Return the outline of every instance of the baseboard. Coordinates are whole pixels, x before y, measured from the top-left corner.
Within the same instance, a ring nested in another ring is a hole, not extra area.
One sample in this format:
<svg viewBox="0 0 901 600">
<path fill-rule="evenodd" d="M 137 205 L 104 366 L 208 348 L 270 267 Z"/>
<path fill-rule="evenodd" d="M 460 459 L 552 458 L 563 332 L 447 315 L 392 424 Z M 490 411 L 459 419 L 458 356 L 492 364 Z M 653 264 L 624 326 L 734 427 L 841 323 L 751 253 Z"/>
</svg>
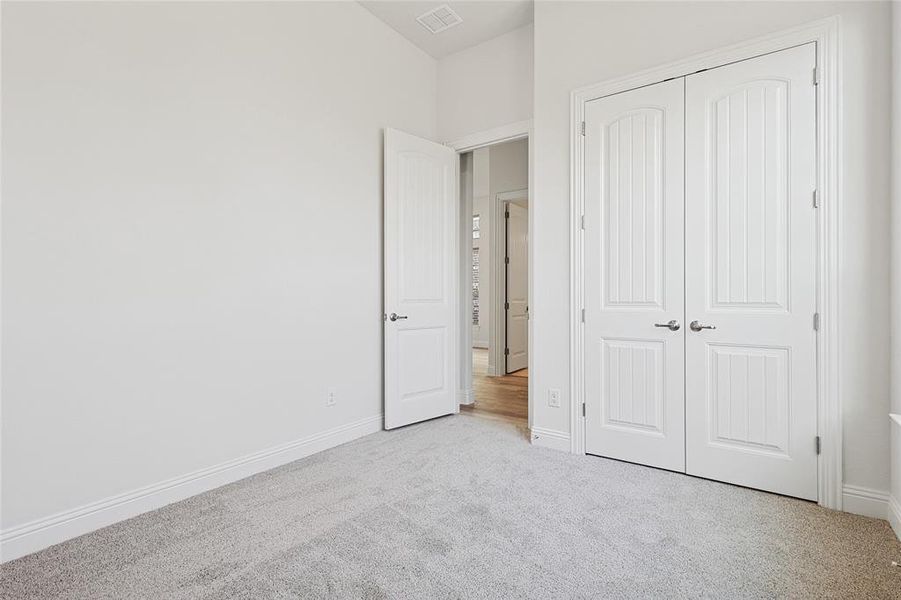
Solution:
<svg viewBox="0 0 901 600">
<path fill-rule="evenodd" d="M 888 502 L 887 517 L 889 522 L 897 537 L 901 540 L 901 497 L 895 495 L 901 488 L 901 467 L 898 463 L 901 459 L 901 414 L 891 412 L 890 417 L 892 423 L 891 442 L 891 450 L 892 492 L 889 496 Z"/>
<path fill-rule="evenodd" d="M 568 433 L 547 429 L 533 427 L 531 430 L 531 443 L 536 446 L 567 452 L 571 452 L 570 437 Z"/>
<path fill-rule="evenodd" d="M 843 485 L 842 508 L 845 512 L 882 519 L 887 519 L 889 511 L 889 494 L 883 491 L 851 485 Z"/>
<path fill-rule="evenodd" d="M 474 404 L 474 392 L 471 388 L 470 390 L 466 390 L 458 391 L 458 404 L 463 405 L 470 405 Z"/>
<path fill-rule="evenodd" d="M 381 430 L 383 425 L 383 415 L 375 415 L 310 436 L 178 477 L 66 511 L 0 532 L 0 562 L 5 562 L 115 523 L 282 465 Z"/>
<path fill-rule="evenodd" d="M 888 520 L 897 537 L 901 540 L 901 503 L 898 499 L 891 495 L 890 494 L 888 501 Z"/>
</svg>

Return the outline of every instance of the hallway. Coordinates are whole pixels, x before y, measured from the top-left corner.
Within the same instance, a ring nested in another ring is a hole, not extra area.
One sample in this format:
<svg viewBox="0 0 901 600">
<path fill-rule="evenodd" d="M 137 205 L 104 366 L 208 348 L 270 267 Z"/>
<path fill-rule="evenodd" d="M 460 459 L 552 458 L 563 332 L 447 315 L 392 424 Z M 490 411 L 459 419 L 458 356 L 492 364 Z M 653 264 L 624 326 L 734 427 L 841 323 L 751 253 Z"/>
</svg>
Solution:
<svg viewBox="0 0 901 600">
<path fill-rule="evenodd" d="M 528 426 L 528 370 L 526 369 L 504 376 L 488 376 L 488 349 L 473 348 L 473 387 L 475 395 L 475 405 L 461 406 L 461 411 L 477 416 L 504 420 L 520 426 Z"/>
</svg>

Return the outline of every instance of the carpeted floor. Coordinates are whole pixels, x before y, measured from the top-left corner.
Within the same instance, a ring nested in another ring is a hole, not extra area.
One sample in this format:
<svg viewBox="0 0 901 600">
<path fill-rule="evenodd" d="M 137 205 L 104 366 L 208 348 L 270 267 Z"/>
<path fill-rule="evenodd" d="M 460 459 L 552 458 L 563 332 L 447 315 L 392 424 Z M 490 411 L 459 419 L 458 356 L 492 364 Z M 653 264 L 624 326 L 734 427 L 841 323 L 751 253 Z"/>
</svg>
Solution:
<svg viewBox="0 0 901 600">
<path fill-rule="evenodd" d="M 452 416 L 390 432 L 383 432 L 141 516 L 3 565 L 0 598 L 17 598 L 585 598 L 658 597 L 765 598 L 782 597 L 901 598 L 901 568 L 892 568 L 891 560 L 901 560 L 901 547 L 886 522 L 822 509 L 814 504 L 596 457 L 579 457 L 530 446 L 521 430 L 509 424 L 466 416 Z"/>
</svg>

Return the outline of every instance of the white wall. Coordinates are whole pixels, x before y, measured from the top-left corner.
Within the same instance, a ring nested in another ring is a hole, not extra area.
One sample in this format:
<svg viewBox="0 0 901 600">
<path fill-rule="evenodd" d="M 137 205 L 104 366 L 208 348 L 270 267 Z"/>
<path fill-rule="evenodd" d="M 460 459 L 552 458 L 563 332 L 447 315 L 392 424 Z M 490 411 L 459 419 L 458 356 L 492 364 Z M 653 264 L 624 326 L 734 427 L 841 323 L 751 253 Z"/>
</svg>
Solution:
<svg viewBox="0 0 901 600">
<path fill-rule="evenodd" d="M 837 13 L 842 17 L 844 152 L 841 266 L 842 389 L 844 405 L 844 482 L 885 492 L 889 486 L 889 428 L 888 323 L 889 187 L 889 5 L 885 3 L 756 2 L 746 3 L 637 2 L 625 3 L 538 2 L 535 7 L 535 44 L 534 185 L 532 206 L 534 255 L 533 346 L 535 400 L 534 426 L 569 434 L 569 401 L 560 408 L 547 407 L 546 390 L 558 387 L 569 400 L 569 178 L 570 92 L 578 87 L 627 74 Z"/>
<path fill-rule="evenodd" d="M 493 145 L 488 148 L 490 152 L 489 195 L 493 198 L 498 194 L 528 188 L 528 139 L 520 139 L 509 142 Z"/>
<path fill-rule="evenodd" d="M 901 415 L 901 1 L 892 3 L 892 194 L 892 292 L 891 301 L 892 323 L 892 391 L 891 411 L 896 415 Z M 891 424 L 891 494 L 892 498 L 890 519 L 897 535 L 901 538 L 901 422 L 893 420 Z"/>
<path fill-rule="evenodd" d="M 441 59 L 438 63 L 438 134 L 441 141 L 452 141 L 467 135 L 510 123 L 532 119 L 533 80 L 533 27 L 529 25 Z"/>
<path fill-rule="evenodd" d="M 436 135 L 437 63 L 355 3 L 4 3 L 2 7 L 3 133 L 2 529 L 6 532 L 22 524 L 381 414 L 381 231 L 382 128 L 388 125 L 430 138 Z M 328 387 L 337 392 L 337 406 L 324 406 Z"/>
</svg>

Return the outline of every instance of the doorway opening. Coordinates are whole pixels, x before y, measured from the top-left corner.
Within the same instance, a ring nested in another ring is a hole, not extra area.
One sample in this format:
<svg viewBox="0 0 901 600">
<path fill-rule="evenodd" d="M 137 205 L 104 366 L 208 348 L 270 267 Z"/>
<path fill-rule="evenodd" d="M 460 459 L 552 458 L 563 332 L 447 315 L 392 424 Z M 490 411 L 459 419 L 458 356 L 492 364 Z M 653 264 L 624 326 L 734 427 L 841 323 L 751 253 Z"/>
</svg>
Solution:
<svg viewBox="0 0 901 600">
<path fill-rule="evenodd" d="M 529 122 L 516 122 L 444 145 L 390 128 L 385 131 L 384 222 L 384 429 L 392 429 L 464 410 L 468 413 L 514 421 L 528 437 L 531 416 L 529 386 L 529 310 L 531 257 L 529 207 Z M 478 386 L 473 383 L 473 326 L 487 331 L 487 341 L 476 351 Z M 491 171 L 475 167 L 477 162 L 486 159 Z M 483 203 L 473 210 L 474 189 Z"/>
<path fill-rule="evenodd" d="M 464 263 L 467 283 L 464 287 L 466 314 L 462 324 L 471 340 L 464 352 L 464 361 L 471 369 L 463 388 L 472 391 L 461 403 L 461 411 L 475 416 L 504 420 L 526 428 L 529 420 L 529 220 L 529 155 L 528 138 L 523 138 L 491 144 L 462 153 L 460 157 L 460 185 L 461 205 L 465 213 L 462 247 L 467 249 Z"/>
</svg>

